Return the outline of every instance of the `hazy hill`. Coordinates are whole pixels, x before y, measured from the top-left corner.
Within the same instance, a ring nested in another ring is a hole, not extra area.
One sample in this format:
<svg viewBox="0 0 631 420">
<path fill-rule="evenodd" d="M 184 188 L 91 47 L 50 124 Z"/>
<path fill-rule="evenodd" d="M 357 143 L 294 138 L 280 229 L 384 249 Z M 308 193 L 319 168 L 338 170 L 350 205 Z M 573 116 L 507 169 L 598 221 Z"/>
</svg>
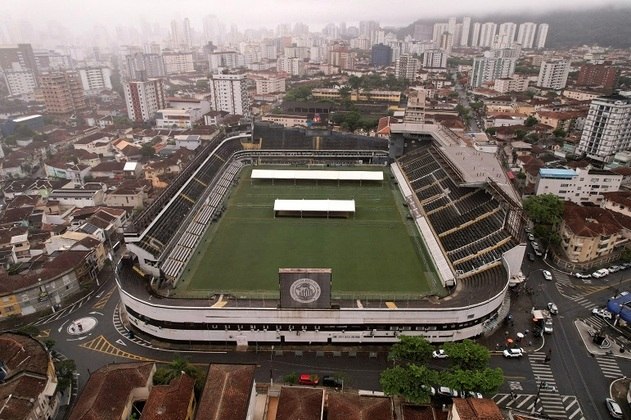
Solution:
<svg viewBox="0 0 631 420">
<path fill-rule="evenodd" d="M 498 23 L 507 22 L 514 22 L 518 24 L 523 22 L 530 21 L 537 23 L 546 23 L 550 24 L 546 47 L 555 48 L 589 44 L 596 44 L 606 47 L 612 47 L 627 48 L 631 47 L 631 7 L 626 9 L 612 8 L 602 8 L 589 10 L 571 11 L 560 11 L 543 14 L 500 15 L 472 16 L 472 22 L 486 22 L 490 21 Z M 422 19 L 400 30 L 399 35 L 412 34 L 415 23 L 429 23 L 446 21 L 446 19 Z M 459 22 L 462 16 L 458 16 Z"/>
</svg>

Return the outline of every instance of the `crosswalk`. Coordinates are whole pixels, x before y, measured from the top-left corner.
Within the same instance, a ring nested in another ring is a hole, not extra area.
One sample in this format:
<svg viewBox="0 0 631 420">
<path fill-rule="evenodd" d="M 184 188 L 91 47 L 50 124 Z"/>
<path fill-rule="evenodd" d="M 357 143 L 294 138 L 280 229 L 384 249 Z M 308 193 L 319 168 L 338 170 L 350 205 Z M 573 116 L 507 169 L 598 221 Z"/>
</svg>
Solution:
<svg viewBox="0 0 631 420">
<path fill-rule="evenodd" d="M 37 326 L 44 325 L 53 322 L 62 318 L 72 313 L 83 306 L 83 305 L 90 297 L 90 295 L 87 295 L 72 305 L 56 311 L 51 314 L 32 323 L 32 325 Z"/>
<path fill-rule="evenodd" d="M 499 393 L 492 397 L 495 403 L 502 408 L 516 410 L 528 413 L 536 413 L 540 415 L 545 414 L 544 409 L 536 394 L 509 394 Z M 573 420 L 585 420 L 578 399 L 574 396 L 560 396 L 564 408 L 565 414 L 561 417 Z"/>
<path fill-rule="evenodd" d="M 580 285 L 574 284 L 567 274 L 561 273 L 557 273 L 555 278 L 556 280 L 555 284 L 557 289 L 561 295 L 583 307 L 590 310 L 597 305 L 584 296 L 603 290 L 604 286 L 594 285 Z"/>
<path fill-rule="evenodd" d="M 153 346 L 150 342 L 136 336 L 130 337 L 129 331 L 127 329 L 123 324 L 119 311 L 120 309 L 119 305 L 117 305 L 114 311 L 113 316 L 113 324 L 116 330 L 123 336 L 127 337 L 127 339 L 143 347 L 156 349 L 157 347 Z"/>
<path fill-rule="evenodd" d="M 541 352 L 536 352 L 528 355 L 528 358 L 539 388 L 539 397 L 537 402 L 541 403 L 544 415 L 554 418 L 566 418 L 567 416 L 561 395 L 558 392 L 555 380 L 550 367 L 545 361 L 546 354 Z"/>
<path fill-rule="evenodd" d="M 614 356 L 612 355 L 597 355 L 595 358 L 605 378 L 611 379 L 615 379 L 623 377 L 622 372 Z"/>
</svg>

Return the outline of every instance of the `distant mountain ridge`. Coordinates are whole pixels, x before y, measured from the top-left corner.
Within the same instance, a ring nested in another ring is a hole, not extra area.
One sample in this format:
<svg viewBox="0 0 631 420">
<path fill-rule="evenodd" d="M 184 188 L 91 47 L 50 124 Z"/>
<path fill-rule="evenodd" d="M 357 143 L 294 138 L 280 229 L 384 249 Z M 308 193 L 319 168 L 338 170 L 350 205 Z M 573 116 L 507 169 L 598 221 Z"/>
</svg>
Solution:
<svg viewBox="0 0 631 420">
<path fill-rule="evenodd" d="M 603 47 L 626 48 L 631 47 L 631 8 L 618 8 L 608 7 L 595 9 L 572 11 L 565 10 L 539 14 L 490 14 L 478 16 L 471 16 L 472 22 L 494 22 L 498 23 L 508 22 L 521 23 L 525 22 L 546 23 L 550 25 L 547 39 L 546 48 L 561 48 L 587 44 L 588 45 L 596 44 Z M 420 19 L 398 31 L 400 35 L 412 35 L 415 23 L 423 23 L 446 22 L 448 19 Z M 461 21 L 462 16 L 458 16 L 458 21 Z"/>
</svg>

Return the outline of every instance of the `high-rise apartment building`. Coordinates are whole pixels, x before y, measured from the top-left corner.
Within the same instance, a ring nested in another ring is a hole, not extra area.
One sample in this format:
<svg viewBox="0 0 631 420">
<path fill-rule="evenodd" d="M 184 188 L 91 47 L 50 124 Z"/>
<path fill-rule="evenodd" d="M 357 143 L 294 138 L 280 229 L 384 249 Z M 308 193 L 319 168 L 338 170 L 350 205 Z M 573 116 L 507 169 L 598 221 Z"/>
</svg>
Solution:
<svg viewBox="0 0 631 420">
<path fill-rule="evenodd" d="M 392 61 L 392 47 L 382 44 L 377 44 L 372 46 L 371 57 L 371 64 L 376 67 L 383 67 L 391 65 Z"/>
<path fill-rule="evenodd" d="M 558 90 L 565 88 L 569 72 L 570 64 L 568 60 L 544 60 L 541 65 L 537 83 L 538 88 L 539 87 Z"/>
<path fill-rule="evenodd" d="M 163 58 L 165 70 L 167 75 L 176 74 L 187 73 L 191 73 L 195 71 L 193 60 L 192 52 L 170 52 L 168 53 L 163 53 Z"/>
<path fill-rule="evenodd" d="M 410 80 L 414 80 L 419 69 L 419 61 L 415 58 L 407 54 L 403 54 L 396 60 L 395 65 L 395 74 L 397 78 L 402 79 Z"/>
<path fill-rule="evenodd" d="M 155 78 L 166 77 L 166 72 L 163 59 L 161 55 L 153 53 L 142 53 L 141 52 L 130 54 L 125 56 L 123 63 L 123 75 L 125 80 L 145 80 Z"/>
<path fill-rule="evenodd" d="M 438 49 L 433 49 L 424 51 L 422 64 L 424 69 L 446 69 L 447 65 L 448 54 L 444 50 Z"/>
<path fill-rule="evenodd" d="M 297 58 L 289 58 L 281 57 L 277 59 L 277 72 L 283 72 L 288 74 L 291 76 L 303 76 L 306 71 L 305 64 L 304 60 Z"/>
<path fill-rule="evenodd" d="M 619 69 L 614 66 L 602 64 L 583 64 L 580 68 L 576 84 L 578 86 L 587 86 L 602 87 L 607 90 L 612 91 L 616 85 Z"/>
<path fill-rule="evenodd" d="M 433 27 L 429 24 L 415 24 L 414 29 L 413 36 L 414 40 L 419 41 L 431 41 L 433 33 Z"/>
<path fill-rule="evenodd" d="M 494 42 L 497 28 L 496 24 L 492 22 L 485 22 L 480 27 L 480 35 L 478 45 L 480 47 L 492 47 Z"/>
<path fill-rule="evenodd" d="M 473 67 L 469 81 L 469 85 L 473 88 L 478 87 L 485 83 L 493 81 L 502 78 L 510 78 L 514 73 L 516 62 L 519 56 L 520 49 L 503 49 L 501 50 L 495 50 L 485 51 L 483 57 L 475 57 L 473 63 Z"/>
<path fill-rule="evenodd" d="M 469 40 L 470 30 L 471 18 L 469 17 L 464 17 L 463 19 L 461 32 L 460 41 L 459 45 L 464 47 L 469 46 Z"/>
<path fill-rule="evenodd" d="M 409 94 L 407 104 L 404 115 L 404 123 L 425 123 L 426 98 L 426 94 L 424 90 L 412 90 Z"/>
<path fill-rule="evenodd" d="M 546 43 L 549 26 L 550 25 L 543 23 L 545 24 L 539 24 L 537 30 L 535 42 L 535 48 L 538 49 L 544 49 Z"/>
<path fill-rule="evenodd" d="M 213 74 L 210 78 L 209 83 L 211 94 L 211 106 L 214 111 L 224 111 L 236 115 L 241 115 L 246 117 L 250 117 L 250 100 L 248 95 L 245 75 L 223 74 Z"/>
<path fill-rule="evenodd" d="M 478 47 L 479 45 L 480 32 L 481 24 L 478 22 L 474 22 L 470 42 L 470 46 L 474 47 Z"/>
<path fill-rule="evenodd" d="M 510 48 L 514 42 L 517 28 L 516 24 L 512 22 L 506 22 L 499 25 L 498 32 L 495 41 L 495 48 Z"/>
<path fill-rule="evenodd" d="M 125 84 L 125 97 L 129 119 L 136 122 L 146 122 L 152 120 L 158 110 L 166 108 L 167 105 L 164 92 L 164 83 L 163 79 L 151 79 L 144 81 L 130 81 Z"/>
<path fill-rule="evenodd" d="M 87 94 L 97 94 L 103 90 L 112 90 L 111 77 L 111 69 L 103 66 L 97 67 L 87 67 L 78 69 L 79 74 L 83 90 Z"/>
<path fill-rule="evenodd" d="M 211 72 L 216 73 L 221 71 L 225 69 L 235 69 L 241 67 L 245 65 L 245 59 L 243 55 L 238 52 L 234 51 L 223 51 L 219 52 L 214 52 L 208 55 L 209 59 L 209 67 Z"/>
<path fill-rule="evenodd" d="M 18 44 L 15 46 L 0 46 L 0 68 L 9 70 L 14 69 L 15 64 L 17 64 L 21 70 L 30 70 L 36 75 L 39 73 L 34 54 L 31 44 Z"/>
<path fill-rule="evenodd" d="M 533 48 L 537 26 L 537 24 L 530 22 L 525 22 L 520 24 L 517 36 L 517 43 L 523 47 L 521 48 L 529 49 Z"/>
<path fill-rule="evenodd" d="M 449 31 L 449 24 L 447 23 L 435 23 L 433 28 L 433 32 L 432 39 L 437 46 L 440 44 L 441 38 L 444 33 L 448 33 Z"/>
<path fill-rule="evenodd" d="M 617 152 L 631 149 L 631 95 L 611 95 L 613 96 L 602 97 L 592 100 L 584 125 L 577 151 L 585 154 L 590 158 L 605 162 L 609 161 Z"/>
<path fill-rule="evenodd" d="M 87 107 L 79 73 L 75 71 L 61 71 L 48 73 L 41 75 L 41 89 L 47 113 L 59 115 L 71 114 L 81 110 L 85 110 Z"/>
<path fill-rule="evenodd" d="M 329 56 L 328 63 L 331 65 L 336 66 L 344 70 L 353 70 L 355 66 L 355 53 L 351 51 L 345 47 L 333 47 L 329 52 Z"/>
<path fill-rule="evenodd" d="M 20 96 L 33 94 L 38 85 L 36 73 L 31 70 L 21 68 L 16 62 L 13 69 L 4 69 L 1 71 L 10 96 Z"/>
</svg>

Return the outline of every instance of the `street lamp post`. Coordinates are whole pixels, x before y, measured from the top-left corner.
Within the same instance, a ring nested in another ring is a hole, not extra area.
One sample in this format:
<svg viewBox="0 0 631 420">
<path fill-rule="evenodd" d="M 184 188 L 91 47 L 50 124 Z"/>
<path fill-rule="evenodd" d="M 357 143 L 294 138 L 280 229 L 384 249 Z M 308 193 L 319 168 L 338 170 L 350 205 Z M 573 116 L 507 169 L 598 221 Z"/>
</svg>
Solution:
<svg viewBox="0 0 631 420">
<path fill-rule="evenodd" d="M 271 346 L 270 359 L 270 385 L 274 386 L 273 385 L 273 361 L 274 345 Z"/>
</svg>

